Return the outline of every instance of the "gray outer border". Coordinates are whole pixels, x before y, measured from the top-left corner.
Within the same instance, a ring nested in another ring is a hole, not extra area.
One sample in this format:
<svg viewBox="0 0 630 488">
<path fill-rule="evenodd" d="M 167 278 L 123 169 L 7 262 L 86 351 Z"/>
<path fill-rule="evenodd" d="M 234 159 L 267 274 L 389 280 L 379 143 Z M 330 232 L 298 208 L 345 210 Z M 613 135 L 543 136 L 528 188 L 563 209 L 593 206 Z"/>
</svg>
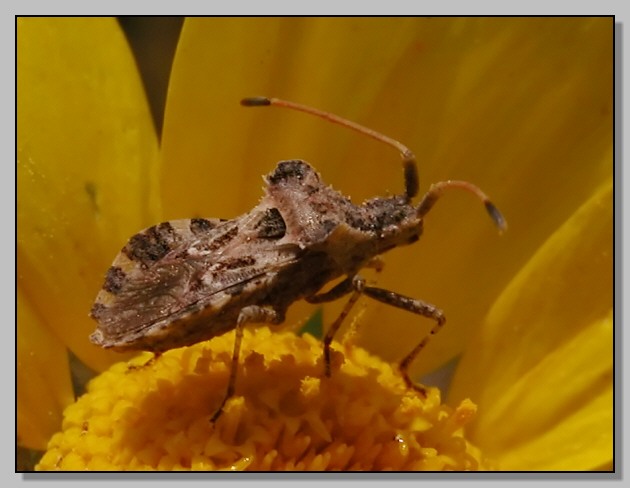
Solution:
<svg viewBox="0 0 630 488">
<path fill-rule="evenodd" d="M 78 481 L 84 484 L 93 480 L 101 486 L 129 481 L 140 482 L 146 486 L 155 482 L 178 482 L 231 481 L 239 486 L 252 483 L 261 488 L 276 485 L 279 481 L 312 483 L 319 481 L 360 483 L 379 482 L 397 482 L 398 485 L 439 480 L 450 485 L 462 481 L 475 484 L 493 481 L 524 481 L 528 484 L 543 480 L 556 481 L 566 484 L 577 481 L 592 482 L 623 479 L 622 454 L 623 440 L 627 440 L 627 423 L 622 422 L 621 413 L 624 402 L 622 386 L 623 370 L 622 335 L 623 313 L 622 302 L 623 278 L 628 272 L 622 257 L 623 236 L 629 225 L 623 226 L 624 213 L 621 183 L 628 189 L 627 171 L 625 177 L 622 170 L 623 142 L 622 108 L 624 100 L 622 90 L 624 63 L 623 25 L 630 3 L 619 0 L 601 0 L 597 2 L 556 2 L 552 0 L 530 0 L 526 5 L 488 0 L 469 2 L 465 0 L 451 0 L 415 8 L 409 3 L 387 2 L 389 9 L 375 8 L 366 2 L 361 13 L 356 7 L 346 10 L 341 3 L 319 0 L 317 13 L 311 4 L 308 9 L 294 3 L 290 7 L 275 0 L 258 3 L 254 0 L 240 1 L 213 6 L 212 10 L 198 11 L 197 5 L 184 5 L 190 9 L 186 13 L 225 15 L 231 14 L 372 15 L 482 15 L 615 15 L 615 163 L 615 230 L 622 230 L 615 233 L 615 359 L 615 461 L 616 473 L 391 473 L 81 473 L 14 473 L 14 439 L 8 435 L 3 459 L 8 466 L 2 471 L 10 475 L 3 480 L 9 486 L 22 482 L 46 481 L 65 486 L 68 481 Z M 62 0 L 52 3 L 39 0 L 21 3 L 9 0 L 5 4 L 10 17 L 3 15 L 3 20 L 12 24 L 0 32 L 14 42 L 2 42 L 2 52 L 7 56 L 7 67 L 15 58 L 15 26 L 14 15 L 25 14 L 99 14 L 100 10 L 73 1 Z M 6 176 L 0 179 L 7 190 L 1 192 L 5 205 L 0 206 L 6 223 L 15 218 L 15 167 L 8 164 L 1 167 Z M 3 301 L 9 302 L 4 309 L 15 323 L 15 278 L 6 273 L 3 277 Z M 15 334 L 12 330 L 13 341 L 9 340 L 2 344 L 10 353 L 1 355 L 10 366 L 2 369 L 3 374 L 8 376 L 4 384 L 14 383 L 15 351 Z M 7 122 L 2 133 L 8 140 L 3 145 L 7 161 L 15 160 L 15 122 L 12 116 L 12 124 Z M 172 3 L 158 2 L 151 3 L 151 9 L 143 8 L 144 13 L 170 15 L 184 14 L 173 9 Z M 107 6 L 118 14 L 137 14 L 131 3 L 114 0 Z M 15 417 L 15 405 L 10 402 L 10 413 L 3 417 L 13 423 Z M 3 117 L 11 117 L 11 110 L 6 110 Z M 12 257 L 15 264 L 15 252 L 3 254 Z M 14 431 L 14 424 L 4 431 Z M 9 288 L 9 279 L 14 286 Z M 5 106 L 12 106 L 8 100 Z"/>
</svg>

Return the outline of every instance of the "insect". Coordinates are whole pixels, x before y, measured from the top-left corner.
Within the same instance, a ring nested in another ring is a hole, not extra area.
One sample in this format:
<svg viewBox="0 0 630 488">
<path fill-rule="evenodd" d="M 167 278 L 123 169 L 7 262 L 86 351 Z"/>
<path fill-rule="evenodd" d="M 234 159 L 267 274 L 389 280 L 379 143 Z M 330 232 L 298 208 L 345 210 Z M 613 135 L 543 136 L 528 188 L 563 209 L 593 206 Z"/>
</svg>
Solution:
<svg viewBox="0 0 630 488">
<path fill-rule="evenodd" d="M 398 141 L 335 115 L 295 103 L 273 98 L 245 98 L 241 103 L 246 106 L 279 106 L 305 112 L 352 129 L 396 148 L 402 155 L 405 189 L 401 195 L 372 198 L 359 205 L 324 183 L 312 166 L 301 160 L 281 161 L 265 178 L 265 194 L 257 206 L 247 213 L 230 220 L 195 218 L 165 222 L 148 228 L 130 238 L 109 269 L 90 314 L 99 324 L 89 339 L 98 345 L 120 351 L 147 350 L 157 353 L 203 341 L 235 329 L 235 339 L 230 374 L 225 395 L 211 420 L 216 421 L 235 388 L 243 326 L 248 323 L 281 324 L 289 306 L 300 298 L 314 304 L 335 300 L 349 294 L 349 299 L 338 318 L 330 326 L 324 338 L 323 353 L 326 377 L 331 375 L 330 358 L 332 340 L 357 299 L 362 295 L 434 320 L 435 324 L 428 335 L 404 357 L 399 366 L 407 386 L 425 394 L 423 387 L 414 383 L 408 372 L 409 366 L 445 321 L 443 312 L 431 304 L 387 290 L 367 285 L 359 273 L 364 268 L 380 268 L 379 255 L 394 248 L 417 241 L 423 230 L 423 219 L 444 192 L 451 189 L 464 189 L 480 199 L 498 228 L 504 231 L 506 223 L 502 215 L 479 188 L 465 181 L 444 181 L 432 184 L 417 206 L 411 203 L 419 189 L 418 169 L 413 153 Z M 325 292 L 321 290 L 333 280 L 341 280 Z"/>
</svg>

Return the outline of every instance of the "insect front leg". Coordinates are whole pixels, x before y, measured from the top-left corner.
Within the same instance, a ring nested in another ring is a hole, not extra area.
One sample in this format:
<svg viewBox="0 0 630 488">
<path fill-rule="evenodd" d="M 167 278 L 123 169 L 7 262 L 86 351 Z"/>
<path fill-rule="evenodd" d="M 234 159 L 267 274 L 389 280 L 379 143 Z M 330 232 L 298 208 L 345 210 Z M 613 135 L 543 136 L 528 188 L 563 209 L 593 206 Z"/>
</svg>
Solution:
<svg viewBox="0 0 630 488">
<path fill-rule="evenodd" d="M 426 390 L 421 386 L 415 384 L 409 375 L 408 370 L 410 365 L 429 341 L 431 336 L 435 335 L 442 327 L 446 320 L 441 310 L 430 304 L 424 302 L 420 300 L 405 296 L 399 294 L 388 290 L 372 287 L 364 287 L 362 291 L 366 295 L 376 300 L 423 316 L 435 320 L 436 324 L 414 349 L 406 356 L 402 360 L 399 365 L 400 370 L 408 387 L 414 389 L 422 394 L 426 397 Z"/>
<path fill-rule="evenodd" d="M 308 303 L 315 304 L 331 301 L 335 300 L 345 295 L 353 290 L 353 282 L 352 278 L 347 278 L 342 281 L 329 290 L 330 291 L 325 292 L 305 298 Z"/>
<path fill-rule="evenodd" d="M 240 311 L 235 328 L 235 339 L 230 372 L 226 393 L 220 405 L 211 418 L 211 423 L 214 423 L 219 418 L 228 399 L 232 397 L 234 393 L 241 345 L 243 333 L 243 328 L 246 323 L 265 323 L 278 324 L 284 321 L 284 311 L 253 305 L 245 307 Z"/>
</svg>

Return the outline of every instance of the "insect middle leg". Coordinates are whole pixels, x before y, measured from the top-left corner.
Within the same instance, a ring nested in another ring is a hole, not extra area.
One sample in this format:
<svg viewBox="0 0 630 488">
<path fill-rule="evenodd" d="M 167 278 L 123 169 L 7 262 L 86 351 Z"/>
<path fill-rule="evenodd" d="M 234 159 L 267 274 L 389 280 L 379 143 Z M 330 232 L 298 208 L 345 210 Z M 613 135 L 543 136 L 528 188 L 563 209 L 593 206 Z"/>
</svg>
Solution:
<svg viewBox="0 0 630 488">
<path fill-rule="evenodd" d="M 267 323 L 278 324 L 284 321 L 284 312 L 277 310 L 253 305 L 245 307 L 240 311 L 235 328 L 235 339 L 230 372 L 226 393 L 220 405 L 213 415 L 210 420 L 212 424 L 219 418 L 228 399 L 232 397 L 235 390 L 236 378 L 244 325 L 247 323 Z"/>
<path fill-rule="evenodd" d="M 346 294 L 353 291 L 352 295 L 337 318 L 329 328 L 324 338 L 324 355 L 325 373 L 327 377 L 331 377 L 330 354 L 330 346 L 334 336 L 360 296 L 365 284 L 364 279 L 357 275 L 344 280 L 327 292 L 320 294 L 305 298 L 310 303 L 320 303 L 337 299 Z"/>
</svg>

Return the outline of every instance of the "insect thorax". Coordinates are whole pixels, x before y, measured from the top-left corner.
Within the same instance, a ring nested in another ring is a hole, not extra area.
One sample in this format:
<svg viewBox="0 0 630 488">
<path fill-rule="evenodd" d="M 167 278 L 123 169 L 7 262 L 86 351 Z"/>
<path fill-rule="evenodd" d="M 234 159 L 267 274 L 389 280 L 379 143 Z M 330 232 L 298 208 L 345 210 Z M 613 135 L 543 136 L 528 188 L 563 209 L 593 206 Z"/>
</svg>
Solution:
<svg viewBox="0 0 630 488">
<path fill-rule="evenodd" d="M 360 205 L 353 204 L 351 200 L 322 181 L 318 173 L 306 162 L 298 160 L 280 162 L 277 167 L 267 178 L 267 194 L 264 200 L 266 205 L 277 207 L 286 222 L 287 239 L 301 246 L 309 255 L 325 254 L 334 269 L 329 274 L 343 275 L 356 273 L 365 263 L 375 256 L 395 247 L 415 242 L 422 232 L 422 221 L 417 216 L 417 211 L 407 200 L 405 196 L 379 197 L 368 200 Z"/>
</svg>

